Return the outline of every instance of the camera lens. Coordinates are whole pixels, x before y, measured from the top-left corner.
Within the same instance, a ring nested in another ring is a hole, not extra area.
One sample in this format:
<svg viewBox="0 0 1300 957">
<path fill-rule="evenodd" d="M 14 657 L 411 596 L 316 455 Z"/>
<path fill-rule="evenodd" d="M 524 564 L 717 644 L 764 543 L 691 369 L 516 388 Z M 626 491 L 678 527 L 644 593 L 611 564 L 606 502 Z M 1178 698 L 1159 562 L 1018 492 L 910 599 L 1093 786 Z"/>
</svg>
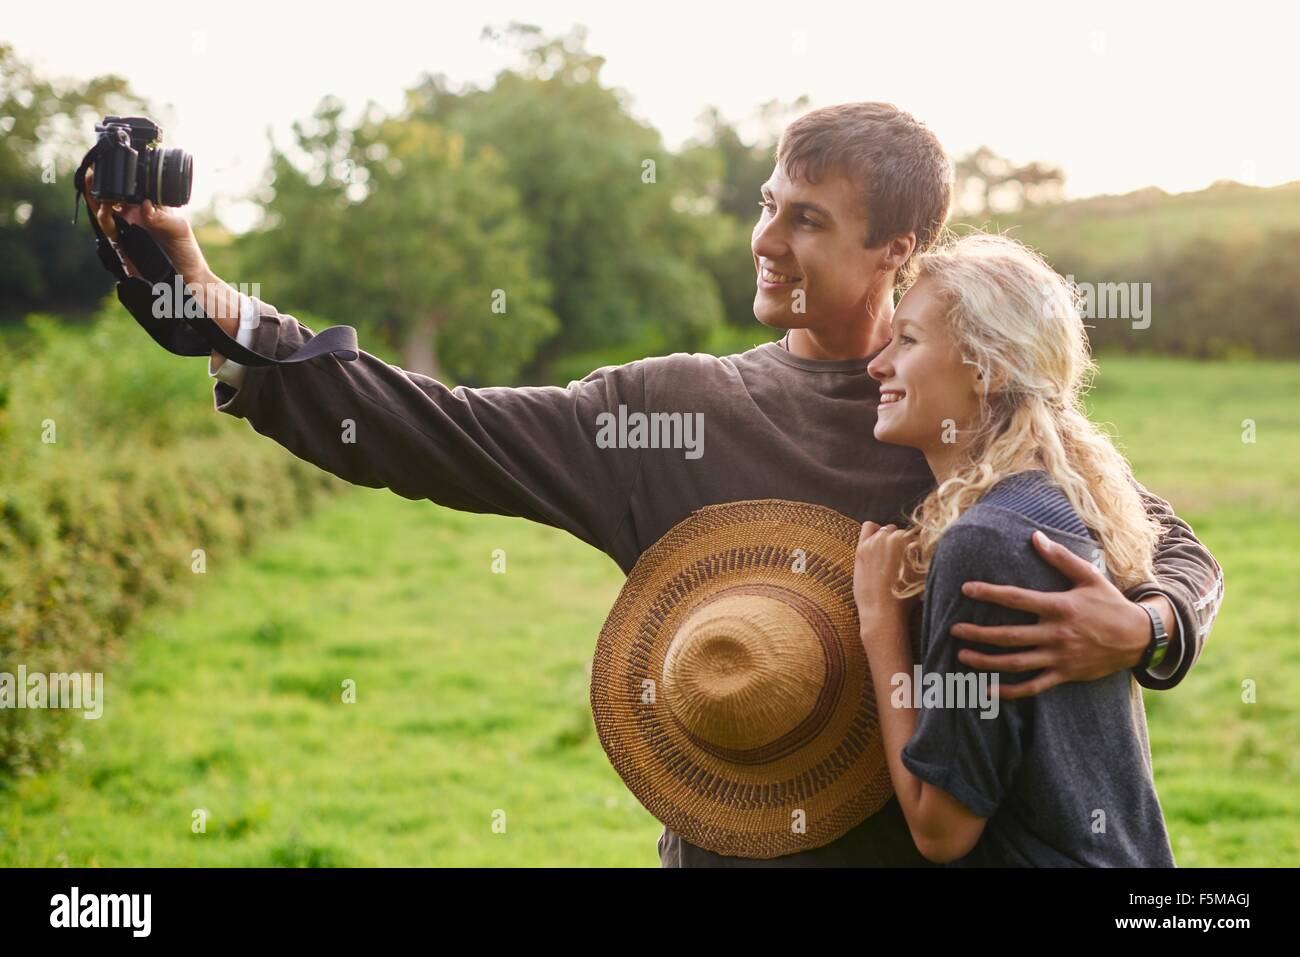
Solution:
<svg viewBox="0 0 1300 957">
<path fill-rule="evenodd" d="M 149 185 L 152 201 L 162 206 L 177 207 L 187 204 L 190 200 L 192 184 L 193 160 L 192 155 L 180 148 L 172 148 L 159 151 L 155 159 L 157 176 Z"/>
</svg>

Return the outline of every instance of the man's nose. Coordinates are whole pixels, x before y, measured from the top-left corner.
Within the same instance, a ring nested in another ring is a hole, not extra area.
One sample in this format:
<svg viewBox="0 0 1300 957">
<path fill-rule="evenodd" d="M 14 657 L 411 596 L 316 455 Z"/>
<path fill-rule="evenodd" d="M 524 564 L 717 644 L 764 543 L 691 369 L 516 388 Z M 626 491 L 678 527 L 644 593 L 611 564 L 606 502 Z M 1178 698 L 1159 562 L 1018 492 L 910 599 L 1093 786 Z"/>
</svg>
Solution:
<svg viewBox="0 0 1300 957">
<path fill-rule="evenodd" d="M 766 223 L 757 225 L 752 238 L 752 251 L 761 258 L 774 259 L 782 258 L 786 249 L 786 243 L 781 229 L 775 225 L 777 221 L 774 217 Z"/>
</svg>

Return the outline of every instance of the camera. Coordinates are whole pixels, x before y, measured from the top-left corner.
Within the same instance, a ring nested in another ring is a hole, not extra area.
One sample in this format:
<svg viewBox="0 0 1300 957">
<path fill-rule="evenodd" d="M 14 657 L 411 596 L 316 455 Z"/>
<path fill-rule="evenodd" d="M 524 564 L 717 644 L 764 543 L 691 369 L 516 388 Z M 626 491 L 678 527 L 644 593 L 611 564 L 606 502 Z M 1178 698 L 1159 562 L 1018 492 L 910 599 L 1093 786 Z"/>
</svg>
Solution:
<svg viewBox="0 0 1300 957">
<path fill-rule="evenodd" d="M 204 356 L 215 350 L 244 366 L 269 366 L 308 361 L 329 353 L 342 361 L 354 361 L 360 356 L 355 329 L 346 325 L 327 328 L 284 358 L 263 356 L 227 334 L 186 287 L 181 274 L 147 228 L 113 212 L 116 240 L 108 238 L 95 215 L 89 218 L 96 237 L 96 253 L 102 265 L 117 279 L 117 296 L 130 313 L 159 345 L 178 356 Z M 193 166 L 192 155 L 178 148 L 161 149 L 162 130 L 147 117 L 108 116 L 94 126 L 98 136 L 72 177 L 75 201 L 72 222 L 74 226 L 85 196 L 85 175 L 93 169 L 92 197 L 101 203 L 138 205 L 148 200 L 158 206 L 177 207 L 190 202 Z"/>
<path fill-rule="evenodd" d="M 140 204 L 146 199 L 159 206 L 178 207 L 188 203 L 191 195 L 193 168 L 193 156 L 180 148 L 161 149 L 162 129 L 146 117 L 107 116 L 94 127 L 99 136 L 92 152 L 94 174 L 92 192 L 94 199 L 111 203 Z"/>
</svg>

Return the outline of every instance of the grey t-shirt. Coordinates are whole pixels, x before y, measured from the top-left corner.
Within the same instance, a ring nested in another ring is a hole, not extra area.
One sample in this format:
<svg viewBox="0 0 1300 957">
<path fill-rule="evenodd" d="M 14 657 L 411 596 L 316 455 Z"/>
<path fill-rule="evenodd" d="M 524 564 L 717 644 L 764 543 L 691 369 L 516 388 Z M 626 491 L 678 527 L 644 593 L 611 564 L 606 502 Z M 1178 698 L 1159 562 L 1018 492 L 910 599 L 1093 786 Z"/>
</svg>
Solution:
<svg viewBox="0 0 1300 957">
<path fill-rule="evenodd" d="M 957 866 L 1175 866 L 1154 783 L 1143 704 L 1138 684 L 1127 669 L 1094 681 L 1066 683 L 1026 699 L 1000 701 L 996 717 L 980 706 L 920 708 L 915 733 L 902 752 L 903 763 L 917 777 L 945 791 L 976 814 L 989 819 L 975 848 Z M 1008 478 L 966 511 L 946 530 L 935 552 L 924 593 L 920 658 L 923 674 L 978 673 L 955 657 L 962 646 L 998 654 L 1002 649 L 952 638 L 948 631 L 958 620 L 987 625 L 1033 623 L 1035 615 L 967 598 L 960 592 L 963 581 L 980 580 L 1044 591 L 1066 590 L 1070 582 L 1037 554 L 1029 538 L 1034 527 L 1096 565 L 1102 553 L 1094 537 L 1064 529 L 1087 530 L 1063 492 L 1051 485 L 1045 472 L 1033 471 Z M 1038 672 L 999 675 L 1002 681 L 1027 680 Z"/>
</svg>

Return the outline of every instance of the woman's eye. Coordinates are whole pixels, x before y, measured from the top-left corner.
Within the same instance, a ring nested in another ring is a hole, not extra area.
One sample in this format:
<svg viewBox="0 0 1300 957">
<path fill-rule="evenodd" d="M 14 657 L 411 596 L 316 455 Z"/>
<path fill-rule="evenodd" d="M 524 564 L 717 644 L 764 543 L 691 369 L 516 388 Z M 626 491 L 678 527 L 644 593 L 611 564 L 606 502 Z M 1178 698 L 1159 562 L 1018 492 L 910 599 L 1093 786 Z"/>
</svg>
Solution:
<svg viewBox="0 0 1300 957">
<path fill-rule="evenodd" d="M 906 344 L 910 344 L 916 342 L 911 336 L 904 334 L 899 336 L 900 341 Z"/>
</svg>

